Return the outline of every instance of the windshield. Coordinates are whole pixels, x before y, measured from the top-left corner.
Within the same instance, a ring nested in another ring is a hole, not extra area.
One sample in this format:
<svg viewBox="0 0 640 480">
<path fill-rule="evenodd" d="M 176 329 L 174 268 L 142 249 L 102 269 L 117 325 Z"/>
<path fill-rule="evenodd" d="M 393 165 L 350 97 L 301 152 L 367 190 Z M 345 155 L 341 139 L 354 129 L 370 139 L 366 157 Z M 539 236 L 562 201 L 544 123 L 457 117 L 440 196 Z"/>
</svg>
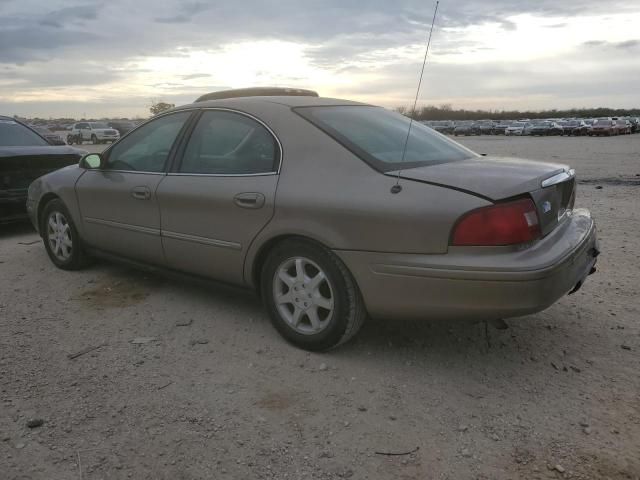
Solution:
<svg viewBox="0 0 640 480">
<path fill-rule="evenodd" d="M 94 122 L 90 123 L 92 129 L 105 129 L 109 128 L 107 124 L 106 123 L 98 122 Z"/>
<path fill-rule="evenodd" d="M 331 136 L 376 169 L 382 171 L 396 170 L 401 164 L 403 168 L 408 168 L 445 163 L 471 158 L 477 156 L 473 152 L 418 122 L 413 122 L 410 137 L 407 142 L 410 119 L 404 116 L 379 107 L 365 106 L 324 106 L 320 107 L 298 107 L 295 111 Z M 408 144 L 403 158 L 405 142 Z"/>
<path fill-rule="evenodd" d="M 47 146 L 48 144 L 44 139 L 28 128 L 12 120 L 8 120 L 0 119 L 0 146 Z"/>
</svg>

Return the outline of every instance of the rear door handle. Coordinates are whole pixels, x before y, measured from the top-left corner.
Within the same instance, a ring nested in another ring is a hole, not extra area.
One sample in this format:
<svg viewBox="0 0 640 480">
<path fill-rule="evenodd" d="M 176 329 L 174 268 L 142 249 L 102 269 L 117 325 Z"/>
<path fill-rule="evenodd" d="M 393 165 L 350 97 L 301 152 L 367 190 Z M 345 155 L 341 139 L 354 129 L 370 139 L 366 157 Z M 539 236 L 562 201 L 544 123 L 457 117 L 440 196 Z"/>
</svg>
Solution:
<svg viewBox="0 0 640 480">
<path fill-rule="evenodd" d="M 135 187 L 131 190 L 131 194 L 133 198 L 140 200 L 147 200 L 150 198 L 151 194 L 150 190 L 148 187 L 142 186 L 137 186 L 139 187 Z"/>
<path fill-rule="evenodd" d="M 258 209 L 263 207 L 265 203 L 265 196 L 260 193 L 252 193 L 243 193 L 237 194 L 234 198 L 234 203 L 241 208 L 245 208 Z"/>
</svg>

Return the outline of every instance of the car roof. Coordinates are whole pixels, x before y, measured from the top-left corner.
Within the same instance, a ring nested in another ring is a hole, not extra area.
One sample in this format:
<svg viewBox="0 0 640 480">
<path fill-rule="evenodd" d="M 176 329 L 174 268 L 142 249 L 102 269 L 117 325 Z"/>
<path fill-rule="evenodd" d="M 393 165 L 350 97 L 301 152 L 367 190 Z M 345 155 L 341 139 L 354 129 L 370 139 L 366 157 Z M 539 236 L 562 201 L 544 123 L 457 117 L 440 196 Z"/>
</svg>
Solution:
<svg viewBox="0 0 640 480">
<path fill-rule="evenodd" d="M 264 108 L 271 104 L 275 107 L 277 105 L 282 105 L 292 107 L 329 106 L 363 106 L 368 105 L 363 103 L 339 99 L 323 97 L 301 96 L 254 96 L 252 97 L 241 97 L 201 101 L 177 107 L 172 110 L 177 111 L 185 109 L 213 107 L 232 108 L 249 108 L 253 105 L 259 105 Z"/>
</svg>

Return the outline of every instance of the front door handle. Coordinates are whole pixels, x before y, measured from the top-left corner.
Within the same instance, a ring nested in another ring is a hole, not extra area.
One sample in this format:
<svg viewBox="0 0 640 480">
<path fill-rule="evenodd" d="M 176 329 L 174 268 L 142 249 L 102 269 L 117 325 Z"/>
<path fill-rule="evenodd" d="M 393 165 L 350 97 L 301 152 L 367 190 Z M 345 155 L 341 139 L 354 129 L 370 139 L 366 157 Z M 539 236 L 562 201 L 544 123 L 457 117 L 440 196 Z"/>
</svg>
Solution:
<svg viewBox="0 0 640 480">
<path fill-rule="evenodd" d="M 234 203 L 238 206 L 242 208 L 258 209 L 263 207 L 265 203 L 265 196 L 260 193 L 252 193 L 243 193 L 237 194 L 234 198 Z"/>
<path fill-rule="evenodd" d="M 139 187 L 135 187 L 131 190 L 131 194 L 133 198 L 140 200 L 146 200 L 150 199 L 151 195 L 151 193 L 148 187 L 142 186 L 137 186 Z"/>
</svg>

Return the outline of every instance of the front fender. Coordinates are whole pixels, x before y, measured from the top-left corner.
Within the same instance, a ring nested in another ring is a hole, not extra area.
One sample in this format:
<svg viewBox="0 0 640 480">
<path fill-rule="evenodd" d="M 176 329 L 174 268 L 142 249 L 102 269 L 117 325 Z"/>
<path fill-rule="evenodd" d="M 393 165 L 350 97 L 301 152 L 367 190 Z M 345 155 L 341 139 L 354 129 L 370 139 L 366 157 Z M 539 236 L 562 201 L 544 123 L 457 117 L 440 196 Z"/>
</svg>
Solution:
<svg viewBox="0 0 640 480">
<path fill-rule="evenodd" d="M 39 178 L 30 184 L 28 191 L 27 206 L 27 211 L 30 219 L 36 229 L 40 234 L 39 229 L 38 221 L 44 207 L 48 201 L 54 198 L 60 198 L 67 208 L 81 236 L 84 234 L 80 211 L 75 190 L 76 181 L 84 174 L 85 170 L 76 165 L 70 165 L 70 166 L 54 171 Z"/>
</svg>

